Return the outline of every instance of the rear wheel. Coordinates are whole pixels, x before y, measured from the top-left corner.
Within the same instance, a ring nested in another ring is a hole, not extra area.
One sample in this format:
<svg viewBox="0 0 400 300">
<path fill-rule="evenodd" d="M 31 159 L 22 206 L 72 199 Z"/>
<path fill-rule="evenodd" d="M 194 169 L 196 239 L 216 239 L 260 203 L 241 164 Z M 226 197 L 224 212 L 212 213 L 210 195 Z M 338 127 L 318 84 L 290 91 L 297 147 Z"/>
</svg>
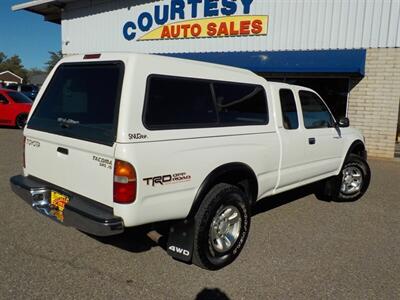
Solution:
<svg viewBox="0 0 400 300">
<path fill-rule="evenodd" d="M 238 187 L 228 184 L 222 183 L 213 187 L 204 199 L 195 217 L 195 226 L 193 259 L 193 263 L 204 269 L 215 270 L 220 269 L 233 262 L 242 250 L 248 235 L 250 224 L 250 211 L 249 202 L 245 194 Z"/>
<path fill-rule="evenodd" d="M 15 123 L 16 127 L 20 129 L 24 128 L 25 125 L 27 120 L 27 115 L 25 114 L 21 114 L 17 116 L 16 119 Z"/>
</svg>

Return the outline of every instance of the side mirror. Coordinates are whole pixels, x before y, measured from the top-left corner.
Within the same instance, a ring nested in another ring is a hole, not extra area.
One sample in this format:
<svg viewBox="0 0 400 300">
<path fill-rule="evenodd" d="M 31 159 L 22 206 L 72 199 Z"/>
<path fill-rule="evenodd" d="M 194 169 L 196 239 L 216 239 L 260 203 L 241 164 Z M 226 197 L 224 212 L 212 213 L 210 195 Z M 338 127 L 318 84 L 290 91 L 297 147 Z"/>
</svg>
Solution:
<svg viewBox="0 0 400 300">
<path fill-rule="evenodd" d="M 350 122 L 348 118 L 346 117 L 342 117 L 344 118 L 340 118 L 338 122 L 339 127 L 344 127 L 342 128 L 348 127 L 350 126 Z"/>
</svg>

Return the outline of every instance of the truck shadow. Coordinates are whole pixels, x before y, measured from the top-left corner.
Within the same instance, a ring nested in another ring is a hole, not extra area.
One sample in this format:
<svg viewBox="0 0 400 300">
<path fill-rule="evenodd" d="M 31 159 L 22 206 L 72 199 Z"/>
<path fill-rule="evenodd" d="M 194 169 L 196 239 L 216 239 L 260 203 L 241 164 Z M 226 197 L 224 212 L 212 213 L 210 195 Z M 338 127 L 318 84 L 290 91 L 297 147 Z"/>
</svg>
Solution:
<svg viewBox="0 0 400 300">
<path fill-rule="evenodd" d="M 16 131 L 21 131 L 22 133 L 22 130 L 18 128 L 11 126 L 0 125 L 0 129 L 14 129 Z"/>
<path fill-rule="evenodd" d="M 121 234 L 113 236 L 105 237 L 101 237 L 95 236 L 85 233 L 91 237 L 104 244 L 110 245 L 121 249 L 127 251 L 131 252 L 136 253 L 144 252 L 149 250 L 153 247 L 160 246 L 162 247 L 161 242 L 157 243 L 150 239 L 146 234 L 151 230 L 151 226 L 138 226 L 140 227 L 129 228 L 125 228 L 125 231 Z"/>
<path fill-rule="evenodd" d="M 196 297 L 195 300 L 230 300 L 230 298 L 221 290 L 217 288 L 212 289 L 208 288 L 204 288 Z"/>
<path fill-rule="evenodd" d="M 146 225 L 133 228 L 126 228 L 122 234 L 108 237 L 100 237 L 89 235 L 91 237 L 104 244 L 110 245 L 121 249 L 127 251 L 135 253 L 144 252 L 149 250 L 154 247 L 160 247 L 166 251 L 166 247 L 170 222 L 164 222 L 153 225 Z M 303 187 L 280 194 L 275 196 L 271 196 L 260 200 L 253 206 L 252 214 L 253 216 L 264 213 L 284 205 L 295 201 L 314 193 L 315 188 L 312 184 L 307 186 Z M 155 242 L 147 236 L 148 232 L 155 229 L 162 235 L 158 242 Z"/>
<path fill-rule="evenodd" d="M 254 216 L 274 209 L 289 203 L 293 202 L 309 195 L 313 195 L 316 189 L 315 184 L 311 184 L 305 186 L 288 191 L 274 196 L 270 196 L 262 199 L 256 202 L 252 208 L 252 216 Z"/>
</svg>

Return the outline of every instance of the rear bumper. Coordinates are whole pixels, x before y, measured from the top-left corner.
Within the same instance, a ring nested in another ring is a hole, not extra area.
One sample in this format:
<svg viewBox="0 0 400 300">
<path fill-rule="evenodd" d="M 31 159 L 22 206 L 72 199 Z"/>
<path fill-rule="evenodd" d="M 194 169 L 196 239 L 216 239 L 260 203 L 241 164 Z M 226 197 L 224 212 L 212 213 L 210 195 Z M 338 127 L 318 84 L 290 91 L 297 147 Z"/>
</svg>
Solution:
<svg viewBox="0 0 400 300">
<path fill-rule="evenodd" d="M 10 182 L 12 190 L 36 210 L 42 214 L 50 218 L 59 223 L 76 228 L 87 233 L 98 236 L 109 236 L 119 234 L 124 231 L 124 224 L 122 218 L 113 215 L 112 209 L 99 203 L 76 194 L 61 189 L 48 183 L 42 181 L 35 178 L 19 175 L 10 178 Z M 50 195 L 51 191 L 56 191 L 64 194 L 68 196 L 70 200 L 62 212 L 53 208 L 50 204 Z"/>
</svg>

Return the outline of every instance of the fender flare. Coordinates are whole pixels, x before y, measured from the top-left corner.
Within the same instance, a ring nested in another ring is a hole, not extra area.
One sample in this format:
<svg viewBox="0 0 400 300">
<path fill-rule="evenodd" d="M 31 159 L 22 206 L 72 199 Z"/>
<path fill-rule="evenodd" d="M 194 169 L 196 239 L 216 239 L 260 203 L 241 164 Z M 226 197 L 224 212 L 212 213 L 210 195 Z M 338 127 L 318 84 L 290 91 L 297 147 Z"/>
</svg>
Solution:
<svg viewBox="0 0 400 300">
<path fill-rule="evenodd" d="M 366 148 L 364 142 L 358 139 L 352 143 L 347 152 L 345 157 L 345 161 L 351 153 L 354 153 L 354 150 L 359 147 L 361 147 L 361 157 L 366 160 L 367 158 L 367 153 Z"/>
<path fill-rule="evenodd" d="M 233 178 L 236 179 L 236 183 L 240 182 L 240 178 L 247 179 L 249 180 L 249 186 L 246 187 L 249 195 L 251 205 L 256 200 L 258 193 L 258 181 L 256 176 L 254 172 L 251 167 L 244 163 L 238 162 L 233 162 L 222 165 L 213 170 L 203 181 L 198 189 L 187 218 L 193 217 L 197 211 L 203 199 L 211 188 L 225 178 L 233 175 Z M 237 176 L 242 175 L 244 176 Z"/>
<path fill-rule="evenodd" d="M 360 147 L 361 151 L 361 157 L 365 160 L 367 160 L 367 153 L 365 145 L 363 141 L 359 139 L 355 140 L 355 142 L 354 140 L 348 149 L 345 156 L 342 159 L 342 161 L 340 167 L 337 172 L 338 172 L 338 175 L 344 164 L 347 160 L 350 154 L 354 153 L 354 150 L 359 147 Z"/>
</svg>

